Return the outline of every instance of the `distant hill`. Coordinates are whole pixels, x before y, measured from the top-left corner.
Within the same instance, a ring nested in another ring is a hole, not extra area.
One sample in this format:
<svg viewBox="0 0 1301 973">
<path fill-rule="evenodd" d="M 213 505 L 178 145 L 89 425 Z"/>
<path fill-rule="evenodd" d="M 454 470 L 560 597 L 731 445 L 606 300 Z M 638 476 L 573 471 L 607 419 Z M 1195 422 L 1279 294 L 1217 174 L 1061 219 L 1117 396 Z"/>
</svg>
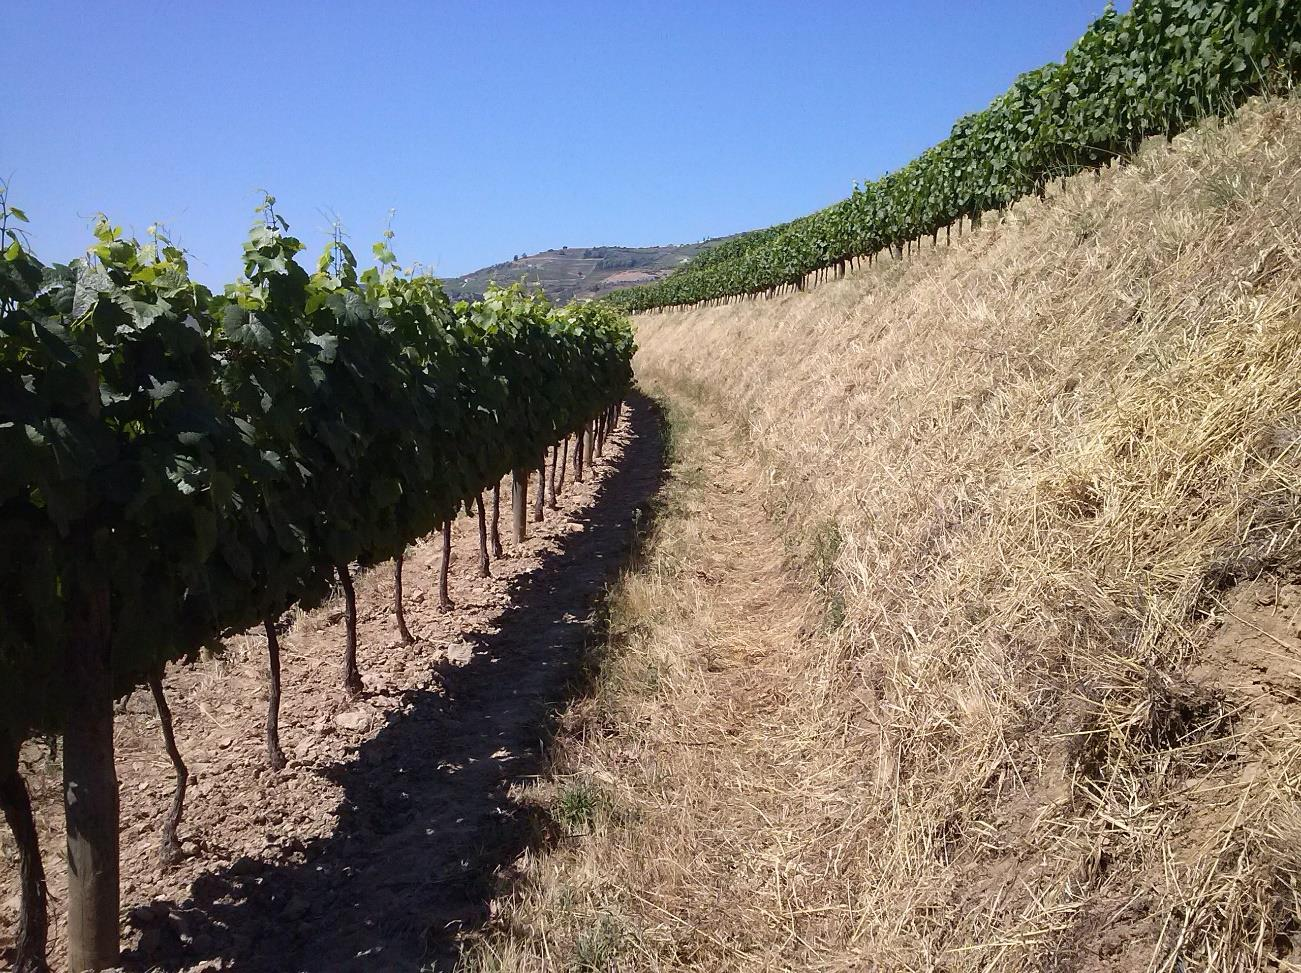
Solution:
<svg viewBox="0 0 1301 973">
<path fill-rule="evenodd" d="M 640 247 L 599 246 L 589 247 L 565 247 L 517 257 L 461 276 L 443 279 L 444 286 L 452 299 L 470 299 L 480 297 L 490 282 L 505 285 L 521 282 L 530 287 L 539 286 L 553 303 L 564 303 L 572 299 L 596 297 L 616 289 L 661 279 L 699 252 L 731 237 L 721 237 L 693 244 Z"/>
</svg>

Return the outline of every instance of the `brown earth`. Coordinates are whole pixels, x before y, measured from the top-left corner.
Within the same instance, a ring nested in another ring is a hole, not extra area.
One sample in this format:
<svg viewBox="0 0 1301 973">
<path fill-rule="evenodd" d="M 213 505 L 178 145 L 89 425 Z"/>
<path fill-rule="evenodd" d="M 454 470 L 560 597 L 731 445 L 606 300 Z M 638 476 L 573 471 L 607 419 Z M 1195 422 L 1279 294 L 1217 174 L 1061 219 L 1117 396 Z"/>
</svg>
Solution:
<svg viewBox="0 0 1301 973">
<path fill-rule="evenodd" d="M 460 933 L 484 921 L 500 872 L 546 824 L 511 798 L 509 787 L 539 771 L 552 715 L 576 684 L 605 587 L 628 549 L 639 513 L 660 484 L 661 462 L 658 421 L 648 401 L 638 398 L 584 485 L 567 476 L 558 514 L 549 510 L 524 544 L 493 563 L 493 579 L 477 578 L 477 527 L 467 518 L 455 525 L 451 591 L 457 608 L 447 615 L 436 610 L 440 537 L 427 538 L 408 549 L 404 574 L 407 620 L 418 644 L 402 646 L 392 617 L 392 567 L 385 564 L 358 577 L 359 660 L 366 689 L 358 700 L 345 700 L 341 687 L 342 607 L 337 599 L 298 617 L 283 644 L 281 737 L 290 765 L 278 775 L 267 770 L 262 740 L 265 700 L 265 641 L 259 632 L 235 636 L 215 659 L 169 670 L 166 680 L 179 745 L 192 774 L 181 834 L 187 860 L 165 872 L 158 865 L 159 828 L 170 800 L 173 780 L 148 692 L 138 691 L 126 701 L 116 722 L 118 775 L 121 783 L 124 965 L 127 969 L 262 971 L 443 968 L 452 962 Z M 61 966 L 66 888 L 59 768 L 45 748 L 30 743 L 23 753 L 50 882 L 52 964 Z M 0 902 L 0 948 L 11 947 L 18 903 L 16 896 Z M 17 890 L 15 854 L 9 842 L 0 861 L 0 888 Z"/>
</svg>

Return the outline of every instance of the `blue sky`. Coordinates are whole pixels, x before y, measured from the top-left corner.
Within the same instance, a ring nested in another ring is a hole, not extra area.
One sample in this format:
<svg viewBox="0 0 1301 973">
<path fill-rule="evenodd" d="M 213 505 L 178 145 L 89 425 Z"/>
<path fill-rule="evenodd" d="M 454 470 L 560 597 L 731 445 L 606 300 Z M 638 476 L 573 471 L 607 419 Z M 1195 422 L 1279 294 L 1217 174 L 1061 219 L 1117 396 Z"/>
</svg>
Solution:
<svg viewBox="0 0 1301 973">
<path fill-rule="evenodd" d="M 0 102 L 0 177 L 11 180 L 11 198 L 30 215 L 33 247 L 45 261 L 72 259 L 88 245 L 92 218 L 99 210 L 138 235 L 158 219 L 189 252 L 195 277 L 215 287 L 239 274 L 239 247 L 264 187 L 315 257 L 336 214 L 359 253 L 381 234 L 388 210 L 394 209 L 395 248 L 403 264 L 419 259 L 445 277 L 546 247 L 687 242 L 787 220 L 846 196 L 855 182 L 898 166 L 946 135 L 957 115 L 983 107 L 1020 72 L 1059 58 L 1103 7 L 1103 0 L 895 0 L 876 2 L 580 2 L 315 3 L 66 3 L 55 0 L 5 0 L 6 94 Z"/>
</svg>

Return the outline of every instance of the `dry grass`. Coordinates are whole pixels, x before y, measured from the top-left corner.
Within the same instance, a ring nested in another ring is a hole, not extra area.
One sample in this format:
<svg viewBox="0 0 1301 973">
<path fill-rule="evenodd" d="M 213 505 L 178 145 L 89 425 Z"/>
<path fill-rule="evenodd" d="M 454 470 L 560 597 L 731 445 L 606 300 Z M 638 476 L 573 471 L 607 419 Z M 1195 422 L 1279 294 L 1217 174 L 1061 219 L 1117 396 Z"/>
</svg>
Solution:
<svg viewBox="0 0 1301 973">
<path fill-rule="evenodd" d="M 482 969 L 1301 970 L 1301 588 L 1301 101 L 1250 105 L 1237 121 L 1147 145 L 1133 165 L 1075 179 L 1044 201 L 1028 201 L 964 240 L 783 298 L 639 319 L 641 381 L 684 410 L 669 506 L 639 567 L 615 593 L 614 650 L 596 695 L 574 708 L 556 767 L 600 791 L 585 832 L 521 864 L 524 876 L 470 963 Z M 559 780 L 539 786 L 538 800 L 556 802 Z"/>
</svg>

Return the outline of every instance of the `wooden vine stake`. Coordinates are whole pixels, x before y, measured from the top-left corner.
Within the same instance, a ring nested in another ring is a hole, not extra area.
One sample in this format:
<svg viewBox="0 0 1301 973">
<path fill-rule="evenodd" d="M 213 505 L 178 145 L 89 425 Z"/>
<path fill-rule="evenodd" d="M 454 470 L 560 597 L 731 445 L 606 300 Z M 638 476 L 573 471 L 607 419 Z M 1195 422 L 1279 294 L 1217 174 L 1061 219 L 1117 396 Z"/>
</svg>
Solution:
<svg viewBox="0 0 1301 973">
<path fill-rule="evenodd" d="M 550 464 L 548 505 L 553 510 L 557 510 L 557 486 L 556 482 L 559 453 L 559 443 L 552 445 L 550 452 L 551 461 Z"/>
<path fill-rule="evenodd" d="M 521 468 L 517 468 L 512 471 L 512 507 L 514 535 L 514 543 L 519 544 L 527 540 L 527 499 L 529 470 Z"/>
<path fill-rule="evenodd" d="M 486 517 L 482 492 L 478 492 L 475 497 L 479 539 L 479 571 L 480 577 L 490 577 L 491 573 L 488 546 Z"/>
<path fill-rule="evenodd" d="M 68 708 L 64 738 L 64 787 L 68 876 L 67 902 L 68 968 L 72 970 L 104 970 L 117 966 L 120 951 L 119 826 L 118 782 L 114 764 L 114 729 L 108 584 L 87 564 L 69 586 L 75 609 L 70 620 L 70 643 L 65 674 L 68 696 L 79 704 Z M 93 549 L 87 537 L 84 550 Z"/>
<path fill-rule="evenodd" d="M 546 456 L 544 452 L 538 467 L 538 484 L 533 506 L 533 522 L 542 522 L 544 518 L 544 508 L 546 492 L 546 473 L 547 469 Z"/>
</svg>

